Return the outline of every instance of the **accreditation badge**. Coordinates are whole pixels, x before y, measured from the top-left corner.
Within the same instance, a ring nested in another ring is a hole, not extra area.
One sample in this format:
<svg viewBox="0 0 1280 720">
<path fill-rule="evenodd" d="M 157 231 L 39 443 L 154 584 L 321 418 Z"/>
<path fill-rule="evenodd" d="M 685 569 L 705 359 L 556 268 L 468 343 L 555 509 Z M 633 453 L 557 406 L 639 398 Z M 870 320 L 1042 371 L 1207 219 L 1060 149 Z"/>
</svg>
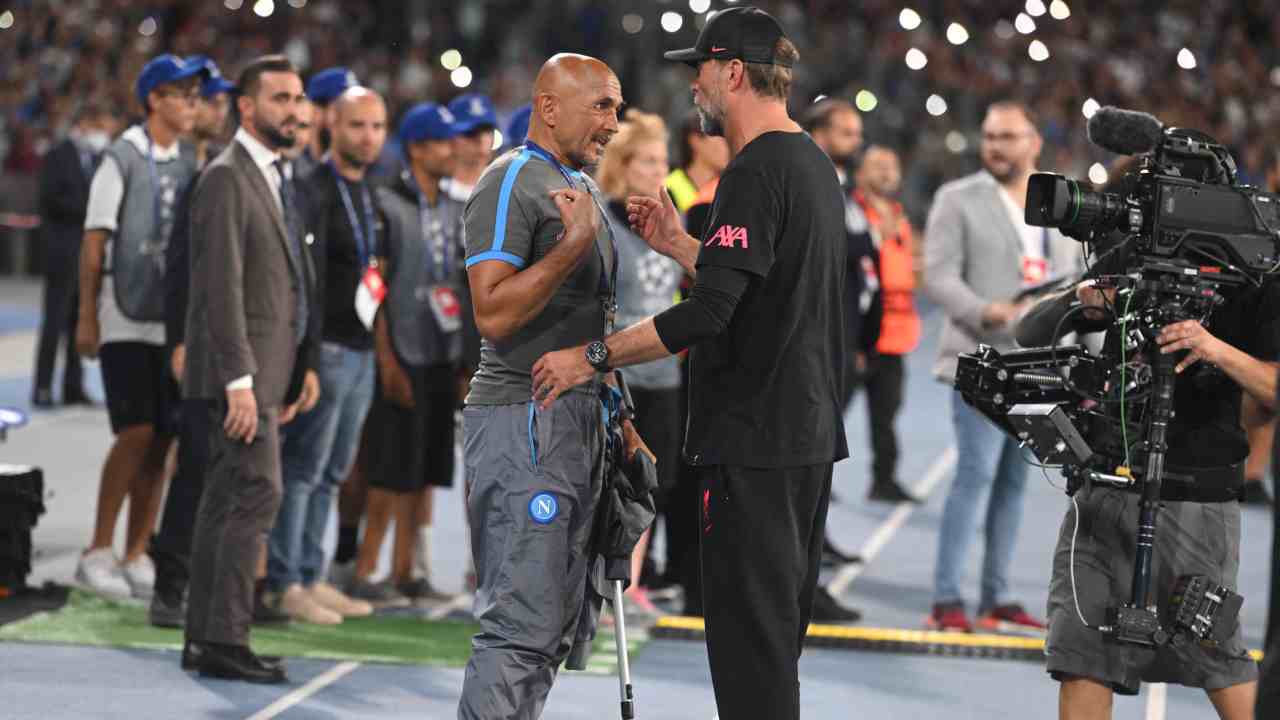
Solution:
<svg viewBox="0 0 1280 720">
<path fill-rule="evenodd" d="M 366 269 L 362 278 L 356 289 L 355 300 L 355 310 L 361 322 L 368 330 L 372 331 L 377 311 L 388 291 L 380 271 L 377 267 L 370 265 Z"/>
<path fill-rule="evenodd" d="M 444 333 L 453 333 L 461 330 L 462 320 L 462 307 L 457 294 L 453 288 L 446 284 L 437 284 L 429 287 L 427 295 L 428 302 L 438 326 Z"/>
</svg>

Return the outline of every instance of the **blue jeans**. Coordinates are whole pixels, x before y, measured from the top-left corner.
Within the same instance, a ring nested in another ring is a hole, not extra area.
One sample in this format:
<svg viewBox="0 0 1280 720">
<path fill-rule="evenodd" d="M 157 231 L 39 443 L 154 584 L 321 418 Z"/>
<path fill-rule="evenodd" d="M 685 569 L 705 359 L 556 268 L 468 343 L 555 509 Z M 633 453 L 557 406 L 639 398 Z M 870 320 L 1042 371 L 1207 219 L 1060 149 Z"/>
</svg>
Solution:
<svg viewBox="0 0 1280 720">
<path fill-rule="evenodd" d="M 324 565 L 323 538 L 332 505 L 335 488 L 345 480 L 355 460 L 365 419 L 373 399 L 375 371 L 373 351 L 354 350 L 338 344 L 326 342 L 322 345 L 320 366 L 317 371 L 321 392 L 318 403 L 310 413 L 300 414 L 288 425 L 283 426 L 282 461 L 284 496 L 269 540 L 268 587 L 281 592 L 294 582 L 310 585 L 319 580 Z"/>
<path fill-rule="evenodd" d="M 1008 572 L 1023 512 L 1023 501 L 1028 469 L 1016 443 L 975 409 L 965 404 L 959 394 L 952 395 L 952 415 L 957 447 L 957 463 L 955 475 L 946 500 L 939 535 L 934 600 L 937 604 L 963 601 L 960 586 L 982 499 L 990 491 L 986 509 L 985 546 L 981 582 L 980 612 L 1007 602 Z"/>
</svg>

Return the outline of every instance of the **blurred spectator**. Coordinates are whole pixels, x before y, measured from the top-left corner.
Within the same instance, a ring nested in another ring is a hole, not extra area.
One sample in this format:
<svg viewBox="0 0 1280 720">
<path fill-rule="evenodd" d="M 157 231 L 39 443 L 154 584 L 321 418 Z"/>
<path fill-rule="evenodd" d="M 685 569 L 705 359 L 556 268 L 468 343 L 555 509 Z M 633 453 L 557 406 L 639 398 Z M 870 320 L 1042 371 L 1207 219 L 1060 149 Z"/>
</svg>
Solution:
<svg viewBox="0 0 1280 720">
<path fill-rule="evenodd" d="M 43 317 L 39 339 L 32 404 L 38 407 L 53 406 L 52 381 L 59 343 L 65 340 L 65 363 L 63 371 L 62 404 L 93 404 L 84 391 L 81 365 L 74 341 L 78 301 L 78 264 L 91 179 L 106 147 L 119 130 L 119 119 L 108 106 L 98 101 L 90 100 L 80 107 L 72 132 L 46 155 L 41 173 L 40 186 L 41 237 L 45 249 L 45 275 Z"/>
<path fill-rule="evenodd" d="M 93 539 L 77 567 L 77 580 L 94 590 L 151 599 L 155 568 L 145 552 L 163 496 L 165 458 L 172 440 L 171 414 L 179 396 L 164 345 L 164 258 L 180 192 L 195 174 L 194 155 L 178 141 L 191 133 L 203 66 L 186 63 L 174 55 L 160 55 L 147 63 L 136 79 L 137 99 L 146 109 L 146 121 L 128 128 L 107 150 L 91 182 L 80 261 L 80 304 L 76 335 L 77 350 L 85 357 L 100 357 L 110 424 L 117 438 L 104 463 Z M 111 551 L 116 519 L 126 497 L 130 498 L 127 540 L 123 565 L 118 565 Z"/>
<path fill-rule="evenodd" d="M 373 608 L 366 602 L 349 598 L 323 578 L 325 560 L 322 540 L 333 504 L 333 495 L 351 470 L 374 391 L 372 316 L 382 298 L 372 296 L 372 290 L 382 286 L 380 271 L 385 250 L 376 219 L 377 211 L 364 172 L 378 157 L 386 136 L 386 107 L 379 93 L 360 86 L 347 89 L 331 107 L 332 146 L 328 161 L 305 180 L 306 225 L 316 240 L 311 247 L 318 270 L 323 336 L 319 368 L 320 399 L 314 410 L 291 423 L 282 442 L 284 497 L 270 539 L 268 583 L 271 594 L 268 602 L 298 620 L 323 624 L 337 624 L 345 617 L 370 615 Z M 357 543 L 353 528 L 340 528 L 336 561 L 343 563 L 354 558 Z"/>
<path fill-rule="evenodd" d="M 684 116 L 680 132 L 680 158 L 684 165 L 672 171 L 666 180 L 666 188 L 671 193 L 678 210 L 683 213 L 688 213 L 691 207 L 698 204 L 709 206 L 719 177 L 730 161 L 728 144 L 721 136 L 708 135 L 702 131 L 700 118 L 695 111 Z M 690 232 L 700 237 L 705 221 L 703 216 L 703 222 L 689 224 Z"/>
<path fill-rule="evenodd" d="M 409 110 L 400 126 L 399 137 L 409 168 L 391 186 L 378 188 L 378 205 L 385 218 L 388 253 L 388 296 L 377 319 L 375 341 L 379 372 L 379 389 L 367 422 L 365 463 L 369 486 L 367 518 L 349 594 L 378 605 L 396 604 L 406 599 L 416 602 L 437 602 L 450 597 L 437 591 L 431 582 L 430 548 L 434 487 L 452 487 L 454 474 L 455 411 L 458 403 L 457 367 L 461 357 L 461 277 L 463 269 L 462 221 L 464 204 L 444 192 L 441 185 L 453 168 L 453 138 L 459 133 L 449 110 L 435 103 L 423 103 Z M 372 579 L 387 527 L 394 518 L 395 530 L 391 573 L 388 582 L 373 584 Z"/>
<path fill-rule="evenodd" d="M 460 133 L 454 140 L 455 148 L 455 170 L 451 183 L 455 194 L 468 197 L 492 158 L 495 147 L 495 135 L 498 125 L 497 117 L 491 99 L 482 95 L 473 93 L 460 96 L 449 103 L 448 109 L 455 117 Z"/>
<path fill-rule="evenodd" d="M 1237 150 L 1243 177 L 1260 184 L 1269 151 L 1280 138 L 1280 94 L 1266 94 L 1280 62 L 1280 23 L 1265 0 L 1143 3 L 1136 23 L 1132 3 L 1067 3 L 1070 16 L 1037 15 L 1032 37 L 1013 28 L 1024 3 L 985 3 L 972 0 L 922 0 L 911 5 L 923 19 L 919 27 L 906 31 L 898 21 L 903 3 L 886 0 L 758 0 L 793 31 L 800 51 L 815 63 L 797 68 L 792 98 L 797 107 L 820 94 L 859 100 L 869 136 L 900 151 L 905 181 L 902 200 L 918 226 L 939 183 L 979 168 L 977 127 L 987 104 L 1000 97 L 1031 97 L 1044 121 L 1043 168 L 1082 177 L 1094 161 L 1108 162 L 1110 154 L 1087 144 L 1082 109 L 1087 100 L 1153 112 L 1168 124 L 1203 129 Z M 205 54 L 222 65 L 279 46 L 304 72 L 341 65 L 389 98 L 389 118 L 398 118 L 403 108 L 428 98 L 443 102 L 462 90 L 440 60 L 445 50 L 456 48 L 472 79 L 465 90 L 487 92 L 502 113 L 525 102 L 532 74 L 547 56 L 559 51 L 603 52 L 630 91 L 627 101 L 663 115 L 674 128 L 686 111 L 687 71 L 661 65 L 659 49 L 688 46 L 700 24 L 685 7 L 605 2 L 491 0 L 481 5 L 456 2 L 405 5 L 394 0 L 313 0 L 298 10 L 280 3 L 270 18 L 256 16 L 249 1 L 233 12 L 220 2 L 194 3 L 177 0 L 66 0 L 15 5 L 0 57 L 0 155 L 9 171 L 31 173 L 73 109 L 63 100 L 105 93 L 121 109 L 132 107 L 128 83 L 148 56 L 165 48 L 185 54 Z M 678 33 L 657 32 L 660 14 L 671 10 L 687 16 Z M 921 70 L 910 69 L 903 60 L 914 46 L 929 60 Z M 953 22 L 966 29 L 967 39 L 957 46 L 949 42 L 945 29 Z M 644 32 L 628 33 L 621 19 L 638 13 L 644 21 Z M 934 116 L 925 107 L 930 94 L 946 102 L 945 113 Z M 1044 43 L 1047 60 L 1033 60 L 1027 46 L 1032 39 Z M 1175 60 L 1185 46 L 1195 59 L 1195 68 L 1181 69 Z M 729 6 L 726 0 L 712 0 L 712 11 Z"/>
<path fill-rule="evenodd" d="M 344 67 L 332 67 L 318 72 L 309 79 L 306 91 L 308 97 L 315 109 L 312 114 L 311 131 L 308 135 L 299 156 L 292 161 L 299 178 L 311 176 L 322 162 L 331 143 L 331 109 L 334 102 L 346 90 L 359 84 L 356 74 Z"/>
<path fill-rule="evenodd" d="M 684 274 L 678 263 L 652 250 L 646 242 L 631 231 L 625 204 L 629 196 L 659 197 L 669 172 L 667 127 L 659 116 L 630 109 L 604 154 L 596 176 L 601 189 L 609 202 L 606 221 L 612 226 L 618 249 L 617 327 L 629 327 L 668 309 L 675 303 Z M 659 490 L 655 501 L 665 527 L 681 508 L 691 514 L 696 505 L 672 506 L 669 502 L 679 476 L 682 422 L 681 411 L 681 362 L 678 356 L 671 356 L 622 370 L 636 405 L 635 428 L 658 459 Z M 636 611 L 655 617 L 661 614 L 648 596 L 649 586 L 659 580 L 651 574 L 647 579 L 642 571 L 651 537 L 651 528 L 643 533 L 633 552 L 631 575 L 635 580 L 623 596 Z M 668 542 L 666 568 L 673 571 L 679 558 L 691 549 Z M 668 572 L 666 586 L 675 580 L 676 572 Z"/>
<path fill-rule="evenodd" d="M 970 352 L 981 342 L 1002 351 L 1014 348 L 1013 325 L 1026 300 L 1016 299 L 1021 291 L 1054 277 L 1080 271 L 1079 244 L 1054 230 L 1026 225 L 1024 218 L 1026 187 L 1044 145 L 1032 111 L 1021 103 L 1006 101 L 992 104 L 982 125 L 984 170 L 947 184 L 940 190 L 925 227 L 925 291 L 947 314 L 934 371 L 936 379 L 950 384 L 954 379 L 958 353 Z M 952 397 L 952 420 L 957 446 L 956 470 L 944 507 L 937 545 L 934 604 L 928 622 L 929 628 L 947 631 L 972 631 L 960 587 L 981 512 L 985 517 L 984 550 L 977 624 L 986 631 L 1012 626 L 1039 631 L 1046 626 L 1008 596 L 1010 567 L 1021 521 L 1028 468 L 1017 443 L 954 393 Z"/>
<path fill-rule="evenodd" d="M 879 287 L 881 314 L 877 336 L 866 357 L 860 384 L 867 396 L 872 452 L 872 483 L 868 498 L 888 502 L 916 501 L 899 483 L 896 473 L 899 450 L 894 423 L 902 403 L 905 386 L 905 356 L 917 347 L 920 334 L 920 319 L 914 307 L 914 268 L 915 242 L 913 230 L 902 205 L 895 199 L 901 187 L 901 171 L 896 153 L 886 147 L 873 145 L 865 151 L 856 174 L 857 184 L 853 198 L 863 216 L 874 246 L 874 269 Z"/>
<path fill-rule="evenodd" d="M 523 144 L 527 137 L 528 130 L 532 109 L 532 104 L 526 104 L 515 111 L 510 120 L 506 137 L 506 144 L 510 147 L 517 147 Z"/>
</svg>

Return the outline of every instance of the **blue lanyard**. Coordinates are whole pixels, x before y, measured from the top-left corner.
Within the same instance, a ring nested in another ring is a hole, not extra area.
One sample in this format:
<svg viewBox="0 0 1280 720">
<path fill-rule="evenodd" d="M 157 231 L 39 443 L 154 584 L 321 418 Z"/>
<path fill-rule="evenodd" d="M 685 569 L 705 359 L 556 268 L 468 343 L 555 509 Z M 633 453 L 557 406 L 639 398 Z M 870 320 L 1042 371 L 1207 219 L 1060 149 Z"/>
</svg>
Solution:
<svg viewBox="0 0 1280 720">
<path fill-rule="evenodd" d="M 613 316 L 616 311 L 616 299 L 615 292 L 619 261 L 616 238 L 608 215 L 588 186 L 587 191 L 601 216 L 607 232 L 612 253 L 612 267 L 610 273 L 606 276 L 605 269 L 606 262 L 599 244 L 594 242 L 601 262 L 600 285 L 601 290 L 600 299 L 605 308 L 607 326 L 607 332 L 612 333 Z M 526 140 L 525 147 L 530 152 L 549 163 L 558 170 L 572 189 L 576 189 L 573 174 L 558 161 L 554 156 L 531 140 Z"/>
<path fill-rule="evenodd" d="M 1050 262 L 1050 235 L 1047 227 L 1042 229 L 1042 247 L 1043 245 L 1042 255 L 1048 268 Z"/>
<path fill-rule="evenodd" d="M 331 158 L 327 163 L 336 181 L 339 191 L 356 244 L 360 267 L 364 268 L 371 265 L 371 253 L 375 251 L 374 242 L 374 231 L 375 225 L 370 194 L 366 183 L 361 183 L 362 198 L 364 206 L 365 222 L 362 226 L 358 218 L 348 189 L 345 181 L 338 172 Z"/>
<path fill-rule="evenodd" d="M 144 123 L 142 129 L 147 141 L 147 155 L 149 176 L 152 188 L 153 200 L 153 227 L 152 232 L 157 240 L 161 240 L 162 218 L 162 188 L 160 187 L 159 176 L 154 156 L 154 143 Z"/>
<path fill-rule="evenodd" d="M 411 172 L 405 171 L 406 182 L 414 189 L 417 197 L 420 224 L 427 251 L 424 255 L 423 265 L 431 279 L 437 282 L 450 278 L 450 255 L 448 238 L 442 224 L 432 224 L 435 213 Z M 442 201 L 439 192 L 437 198 L 437 206 Z"/>
</svg>

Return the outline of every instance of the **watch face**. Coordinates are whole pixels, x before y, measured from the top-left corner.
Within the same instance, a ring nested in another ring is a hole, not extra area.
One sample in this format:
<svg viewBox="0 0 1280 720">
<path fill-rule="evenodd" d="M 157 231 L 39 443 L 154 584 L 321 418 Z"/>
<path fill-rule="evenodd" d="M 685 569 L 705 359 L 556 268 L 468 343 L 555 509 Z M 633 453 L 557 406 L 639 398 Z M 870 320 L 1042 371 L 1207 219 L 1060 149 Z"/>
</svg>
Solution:
<svg viewBox="0 0 1280 720">
<path fill-rule="evenodd" d="M 596 341 L 589 344 L 586 349 L 587 360 L 593 365 L 599 365 L 607 360 L 607 346 L 602 342 Z"/>
</svg>

